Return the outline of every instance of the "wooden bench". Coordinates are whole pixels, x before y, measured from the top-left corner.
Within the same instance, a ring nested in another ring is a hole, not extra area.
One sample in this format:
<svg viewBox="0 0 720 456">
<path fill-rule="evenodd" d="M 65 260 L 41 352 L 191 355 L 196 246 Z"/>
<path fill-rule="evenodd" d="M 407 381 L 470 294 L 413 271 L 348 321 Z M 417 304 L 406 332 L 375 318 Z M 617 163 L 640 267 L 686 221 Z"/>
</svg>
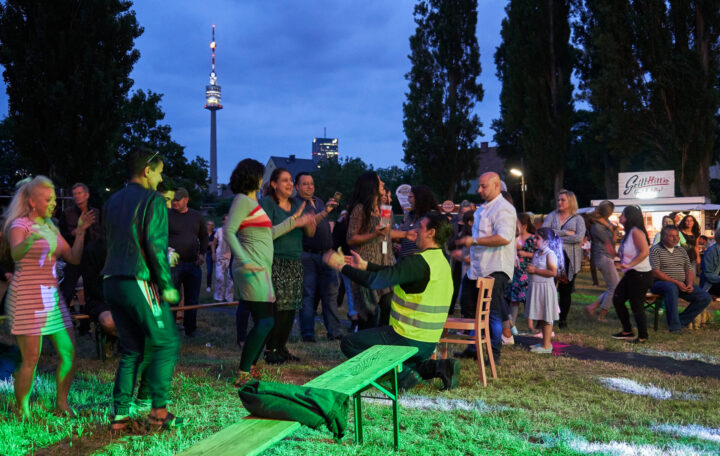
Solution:
<svg viewBox="0 0 720 456">
<path fill-rule="evenodd" d="M 657 331 L 659 323 L 659 313 L 660 309 L 664 306 L 663 296 L 655 294 L 648 292 L 645 297 L 644 310 L 649 310 L 654 313 L 654 330 Z"/>
<path fill-rule="evenodd" d="M 378 345 L 372 347 L 308 382 L 304 386 L 326 389 L 346 394 L 352 398 L 354 409 L 355 443 L 363 444 L 362 392 L 374 387 L 388 397 L 393 403 L 393 426 L 395 451 L 399 448 L 399 417 L 397 375 L 402 370 L 402 363 L 418 352 L 416 347 Z M 257 455 L 274 444 L 292 433 L 300 427 L 299 422 L 256 418 L 249 415 L 239 422 L 228 427 L 200 442 L 179 454 L 183 456 L 210 455 L 214 456 Z M 389 389 L 378 383 L 386 379 L 391 380 Z"/>
</svg>

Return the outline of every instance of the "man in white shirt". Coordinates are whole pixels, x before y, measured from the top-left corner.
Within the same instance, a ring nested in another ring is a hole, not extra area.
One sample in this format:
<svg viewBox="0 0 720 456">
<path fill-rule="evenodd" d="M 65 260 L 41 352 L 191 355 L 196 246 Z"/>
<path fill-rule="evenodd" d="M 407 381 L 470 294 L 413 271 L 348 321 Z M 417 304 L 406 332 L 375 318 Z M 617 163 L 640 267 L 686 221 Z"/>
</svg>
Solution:
<svg viewBox="0 0 720 456">
<path fill-rule="evenodd" d="M 478 194 L 486 201 L 475 210 L 472 236 L 468 236 L 459 241 L 470 247 L 470 266 L 462 282 L 461 309 L 464 318 L 474 318 L 478 294 L 476 282 L 479 277 L 494 277 L 494 282 L 490 307 L 490 330 L 491 344 L 495 362 L 499 361 L 502 342 L 502 316 L 508 312 L 505 294 L 513 275 L 516 251 L 514 242 L 515 237 L 517 216 L 515 208 L 501 194 L 501 182 L 497 173 L 488 172 L 481 175 L 478 180 Z M 475 346 L 457 355 L 463 357 L 476 357 Z"/>
</svg>

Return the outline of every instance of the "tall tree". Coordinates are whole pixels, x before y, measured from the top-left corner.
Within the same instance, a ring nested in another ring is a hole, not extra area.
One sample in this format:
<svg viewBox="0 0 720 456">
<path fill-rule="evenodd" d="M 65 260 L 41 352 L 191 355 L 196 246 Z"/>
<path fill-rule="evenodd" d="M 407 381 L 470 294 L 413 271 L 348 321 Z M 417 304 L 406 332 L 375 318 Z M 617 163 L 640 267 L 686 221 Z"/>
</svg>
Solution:
<svg viewBox="0 0 720 456">
<path fill-rule="evenodd" d="M 553 194 L 563 186 L 565 159 L 569 149 L 571 122 L 573 116 L 571 73 L 573 69 L 573 51 L 569 41 L 569 0 L 551 0 L 540 2 L 533 0 L 511 0 L 506 8 L 507 17 L 503 20 L 501 32 L 502 41 L 495 54 L 497 74 L 502 83 L 500 99 L 501 118 L 492 123 L 500 155 L 506 158 L 509 165 L 523 165 L 531 199 L 542 207 L 547 207 Z"/>
<path fill-rule="evenodd" d="M 645 103 L 648 109 L 646 137 L 653 144 L 660 163 L 679 172 L 679 186 L 683 195 L 709 195 L 709 168 L 714 160 L 716 133 L 716 116 L 720 107 L 720 86 L 718 78 L 720 74 L 720 0 L 635 0 L 633 4 L 635 11 L 634 21 L 636 29 L 638 54 L 643 73 L 647 75 Z"/>
<path fill-rule="evenodd" d="M 33 173 L 45 173 L 62 186 L 77 181 L 91 182 L 95 173 L 109 161 L 122 127 L 121 108 L 133 83 L 129 75 L 140 54 L 134 47 L 134 40 L 143 33 L 131 8 L 132 2 L 122 0 L 56 0 L 50 1 L 26 0 L 8 0 L 0 4 L 0 60 L 9 98 L 9 116 L 13 119 L 12 134 L 15 150 L 25 166 Z"/>
<path fill-rule="evenodd" d="M 617 172 L 629 170 L 630 163 L 647 154 L 651 148 L 647 130 L 647 114 L 645 104 L 647 94 L 643 71 L 637 52 L 633 5 L 630 0 L 611 2 L 599 0 L 585 0 L 577 5 L 577 21 L 574 28 L 578 51 L 581 97 L 591 105 L 593 112 L 586 130 L 592 134 L 586 135 L 585 140 L 596 144 L 595 153 L 587 158 L 595 163 L 601 163 L 604 169 L 603 183 L 607 197 L 618 197 Z"/>
<path fill-rule="evenodd" d="M 407 101 L 403 104 L 404 116 L 403 123 L 406 139 L 403 143 L 405 163 L 415 168 L 424 182 L 431 186 L 439 195 L 452 199 L 458 190 L 462 190 L 465 181 L 475 176 L 478 148 L 476 140 L 481 133 L 481 122 L 473 110 L 476 102 L 481 102 L 484 94 L 481 84 L 477 80 L 481 71 L 479 49 L 476 36 L 477 14 L 477 0 L 421 0 L 414 9 L 416 30 L 410 41 L 412 67 L 406 78 L 409 82 L 409 90 L 406 95 Z"/>
</svg>

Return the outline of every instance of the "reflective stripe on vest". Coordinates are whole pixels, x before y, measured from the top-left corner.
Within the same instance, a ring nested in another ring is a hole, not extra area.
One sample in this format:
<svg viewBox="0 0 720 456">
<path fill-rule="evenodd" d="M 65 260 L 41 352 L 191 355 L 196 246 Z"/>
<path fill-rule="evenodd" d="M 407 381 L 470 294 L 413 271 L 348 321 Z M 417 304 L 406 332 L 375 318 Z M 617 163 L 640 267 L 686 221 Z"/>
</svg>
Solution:
<svg viewBox="0 0 720 456">
<path fill-rule="evenodd" d="M 423 293 L 406 293 L 399 284 L 394 287 L 390 315 L 390 324 L 399 335 L 416 341 L 435 343 L 439 340 L 446 320 L 453 292 L 453 285 L 449 263 L 441 249 L 430 249 L 417 254 L 421 255 L 430 268 L 430 278 Z"/>
</svg>

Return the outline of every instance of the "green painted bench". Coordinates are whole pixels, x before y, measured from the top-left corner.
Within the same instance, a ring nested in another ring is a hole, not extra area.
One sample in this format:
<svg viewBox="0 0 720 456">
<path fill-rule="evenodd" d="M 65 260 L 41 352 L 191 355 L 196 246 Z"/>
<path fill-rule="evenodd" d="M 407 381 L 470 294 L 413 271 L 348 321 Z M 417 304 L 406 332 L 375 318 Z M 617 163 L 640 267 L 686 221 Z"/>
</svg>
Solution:
<svg viewBox="0 0 720 456">
<path fill-rule="evenodd" d="M 393 428 L 395 449 L 399 449 L 399 417 L 397 375 L 402 370 L 402 363 L 418 352 L 417 347 L 378 345 L 372 347 L 355 357 L 348 360 L 307 383 L 303 386 L 326 389 L 347 394 L 353 401 L 355 420 L 355 443 L 363 444 L 362 392 L 375 387 L 393 402 Z M 210 455 L 214 456 L 233 455 L 257 455 L 300 428 L 300 423 L 291 421 L 264 419 L 249 416 L 200 442 L 180 454 L 180 456 L 189 456 Z M 378 383 L 389 379 L 389 389 Z"/>
</svg>

